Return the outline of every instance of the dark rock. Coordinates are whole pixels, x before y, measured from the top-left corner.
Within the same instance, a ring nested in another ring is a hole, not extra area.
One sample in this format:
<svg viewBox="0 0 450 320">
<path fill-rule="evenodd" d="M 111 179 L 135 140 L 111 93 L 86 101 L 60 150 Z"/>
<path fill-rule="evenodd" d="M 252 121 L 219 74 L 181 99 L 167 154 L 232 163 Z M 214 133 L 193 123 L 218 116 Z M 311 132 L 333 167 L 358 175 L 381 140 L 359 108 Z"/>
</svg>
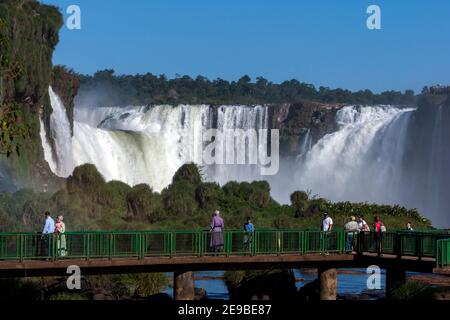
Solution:
<svg viewBox="0 0 450 320">
<path fill-rule="evenodd" d="M 269 110 L 270 121 L 271 129 L 280 129 L 280 151 L 282 156 L 298 156 L 302 142 L 308 131 L 313 143 L 314 143 L 326 134 L 333 132 L 338 128 L 335 122 L 335 115 L 337 111 L 342 105 L 335 105 L 304 101 L 293 104 L 270 105 Z"/>
<path fill-rule="evenodd" d="M 294 300 L 297 292 L 295 285 L 295 278 L 292 271 L 280 270 L 266 272 L 252 277 L 246 277 L 235 287 L 229 287 L 230 299 L 235 300 L 245 301 L 252 300 Z"/>
<path fill-rule="evenodd" d="M 298 300 L 303 301 L 318 301 L 320 296 L 320 283 L 319 279 L 316 279 L 306 284 L 298 290 L 297 296 Z"/>
<path fill-rule="evenodd" d="M 146 300 L 153 302 L 164 302 L 162 303 L 172 302 L 173 300 L 168 294 L 164 293 L 159 293 L 147 297 Z"/>
<path fill-rule="evenodd" d="M 207 293 L 205 289 L 201 288 L 194 288 L 194 300 L 203 300 L 207 299 Z"/>
</svg>

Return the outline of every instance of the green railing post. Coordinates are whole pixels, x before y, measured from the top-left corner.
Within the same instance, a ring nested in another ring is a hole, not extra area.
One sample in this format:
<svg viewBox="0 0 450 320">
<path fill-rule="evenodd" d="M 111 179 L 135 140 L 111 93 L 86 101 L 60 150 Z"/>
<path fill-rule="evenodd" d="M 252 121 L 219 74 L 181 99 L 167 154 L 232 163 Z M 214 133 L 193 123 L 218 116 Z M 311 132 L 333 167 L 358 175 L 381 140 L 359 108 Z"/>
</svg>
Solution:
<svg viewBox="0 0 450 320">
<path fill-rule="evenodd" d="M 276 254 L 279 255 L 280 255 L 282 243 L 281 245 L 281 239 L 280 234 L 281 236 L 281 231 L 277 231 L 275 234 L 276 248 Z"/>
<path fill-rule="evenodd" d="M 173 257 L 174 254 L 176 249 L 175 244 L 175 236 L 174 232 L 171 232 L 170 235 L 170 257 Z"/>
<path fill-rule="evenodd" d="M 89 260 L 90 256 L 90 237 L 91 239 L 89 232 L 86 236 L 86 259 Z"/>
<path fill-rule="evenodd" d="M 107 247 L 109 260 L 111 260 L 113 255 L 113 243 L 114 235 L 112 234 L 108 234 L 107 237 Z"/>
<path fill-rule="evenodd" d="M 140 260 L 144 258 L 144 240 L 145 236 L 144 232 L 140 232 L 139 234 L 138 232 L 138 236 L 139 242 L 138 240 L 139 246 L 138 250 L 139 254 L 138 256 Z"/>
<path fill-rule="evenodd" d="M 57 242 L 58 234 L 54 235 L 55 234 L 51 234 L 50 237 L 51 237 L 52 249 L 52 260 L 55 261 L 57 260 L 58 251 L 57 250 Z"/>
<path fill-rule="evenodd" d="M 225 255 L 228 257 L 230 253 L 231 249 L 230 242 L 230 234 L 228 230 L 224 230 L 223 232 L 225 237 L 225 241 L 224 246 L 225 244 L 224 252 L 225 250 Z"/>
<path fill-rule="evenodd" d="M 20 256 L 20 261 L 23 261 L 24 254 L 23 251 L 23 239 L 24 235 L 19 235 L 19 240 Z"/>
</svg>

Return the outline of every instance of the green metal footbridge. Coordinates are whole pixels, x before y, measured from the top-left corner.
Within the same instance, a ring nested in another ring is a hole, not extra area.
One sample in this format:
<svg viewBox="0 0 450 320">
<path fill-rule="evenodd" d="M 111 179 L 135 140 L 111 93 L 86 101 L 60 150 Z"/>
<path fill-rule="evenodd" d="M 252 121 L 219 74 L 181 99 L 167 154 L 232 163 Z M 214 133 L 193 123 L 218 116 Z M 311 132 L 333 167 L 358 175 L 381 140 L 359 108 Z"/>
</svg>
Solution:
<svg viewBox="0 0 450 320">
<path fill-rule="evenodd" d="M 84 274 L 96 274 L 142 272 L 175 272 L 175 278 L 187 272 L 205 270 L 296 268 L 305 267 L 318 268 L 319 272 L 330 269 L 364 267 L 376 265 L 387 270 L 387 281 L 404 278 L 404 271 L 433 272 L 443 274 L 450 274 L 450 230 L 414 231 L 395 231 L 378 234 L 369 232 L 353 233 L 349 234 L 342 230 L 323 232 L 299 229 L 279 230 L 257 230 L 251 233 L 232 229 L 223 231 L 223 246 L 218 251 L 210 247 L 211 233 L 205 230 L 135 231 L 97 231 L 67 232 L 63 234 L 43 236 L 37 233 L 0 233 L 0 277 L 65 276 L 68 265 L 78 265 Z"/>
</svg>

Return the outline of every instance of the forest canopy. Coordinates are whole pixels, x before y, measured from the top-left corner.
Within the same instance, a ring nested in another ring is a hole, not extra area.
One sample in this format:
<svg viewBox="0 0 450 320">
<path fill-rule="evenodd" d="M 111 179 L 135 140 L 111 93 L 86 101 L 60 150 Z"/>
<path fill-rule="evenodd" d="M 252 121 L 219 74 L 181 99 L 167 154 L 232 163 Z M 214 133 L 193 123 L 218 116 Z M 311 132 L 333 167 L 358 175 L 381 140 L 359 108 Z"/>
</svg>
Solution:
<svg viewBox="0 0 450 320">
<path fill-rule="evenodd" d="M 377 94 L 369 90 L 364 90 L 353 92 L 345 89 L 322 87 L 317 88 L 311 84 L 304 83 L 294 79 L 278 83 L 272 82 L 262 77 L 258 77 L 253 81 L 247 74 L 236 81 L 229 81 L 219 78 L 212 80 L 202 76 L 194 78 L 187 75 L 180 76 L 170 79 L 163 75 L 157 76 L 151 73 L 131 75 L 116 75 L 113 69 L 98 71 L 92 75 L 79 75 L 81 86 L 78 103 L 82 105 L 93 104 L 97 106 L 113 105 L 184 104 L 242 104 L 247 105 L 285 103 L 295 103 L 303 100 L 307 100 L 330 103 L 379 104 L 412 105 L 416 103 L 416 96 L 413 90 L 399 91 L 387 91 Z"/>
</svg>

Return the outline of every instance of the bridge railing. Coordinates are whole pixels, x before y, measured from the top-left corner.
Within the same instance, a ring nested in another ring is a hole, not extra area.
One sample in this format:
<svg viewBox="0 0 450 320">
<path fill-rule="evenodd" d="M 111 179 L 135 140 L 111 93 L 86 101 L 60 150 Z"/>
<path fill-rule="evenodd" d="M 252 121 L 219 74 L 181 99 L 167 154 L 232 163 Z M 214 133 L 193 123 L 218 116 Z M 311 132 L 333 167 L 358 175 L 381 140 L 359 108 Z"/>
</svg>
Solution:
<svg viewBox="0 0 450 320">
<path fill-rule="evenodd" d="M 289 230 L 257 230 L 251 233 L 232 229 L 222 232 L 223 246 L 216 250 L 211 246 L 211 232 L 204 230 L 178 231 L 103 231 L 67 232 L 63 234 L 42 236 L 36 233 L 0 233 L 0 260 L 61 259 L 77 259 L 113 258 L 128 257 L 133 258 L 187 256 L 232 255 L 258 255 L 269 254 L 273 255 L 292 254 L 298 254 L 343 253 L 349 251 L 415 256 L 422 257 L 437 257 L 448 264 L 448 248 L 444 244 L 449 243 L 441 240 L 450 238 L 446 232 L 384 232 L 378 235 L 372 232 L 350 233 L 340 230 L 329 232 L 314 231 L 297 229 Z"/>
<path fill-rule="evenodd" d="M 450 265 L 450 239 L 442 239 L 437 241 L 437 254 L 436 258 L 437 268 L 442 268 L 449 267 Z"/>
</svg>

